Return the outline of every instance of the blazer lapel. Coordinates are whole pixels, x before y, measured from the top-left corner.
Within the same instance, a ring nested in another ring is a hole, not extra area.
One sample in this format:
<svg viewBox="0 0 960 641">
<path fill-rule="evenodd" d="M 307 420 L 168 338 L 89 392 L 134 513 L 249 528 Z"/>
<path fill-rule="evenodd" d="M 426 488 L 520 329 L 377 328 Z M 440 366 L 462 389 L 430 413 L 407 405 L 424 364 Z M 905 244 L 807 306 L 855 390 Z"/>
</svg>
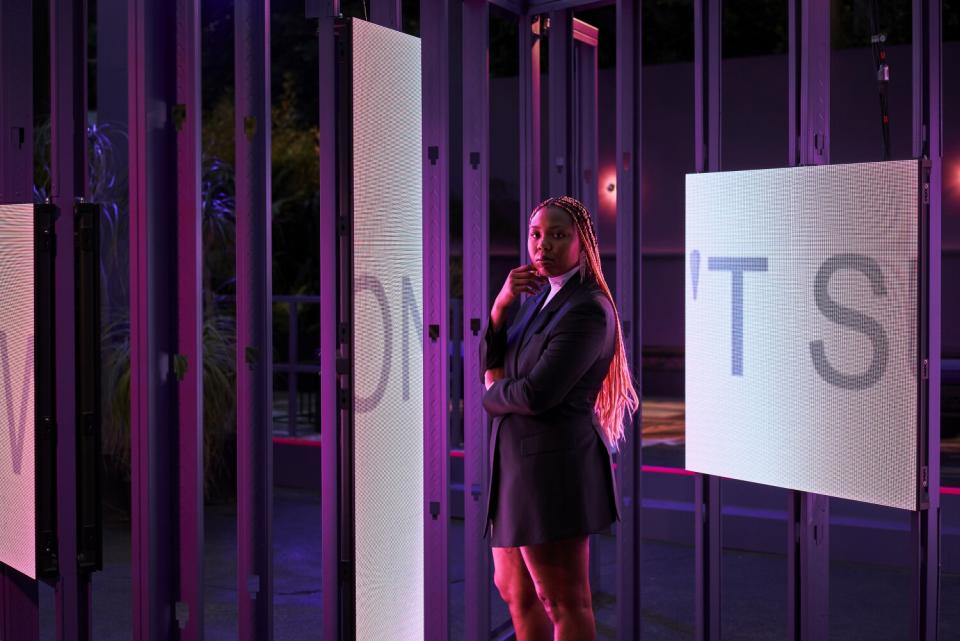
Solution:
<svg viewBox="0 0 960 641">
<path fill-rule="evenodd" d="M 529 324 L 540 307 L 549 290 L 548 289 L 538 294 L 528 297 L 522 306 L 515 321 L 508 330 L 507 343 L 507 350 L 505 356 L 505 363 L 511 363 L 515 364 L 519 344 L 523 337 Z M 512 372 L 508 370 L 508 374 L 515 372 L 515 366 Z"/>
<path fill-rule="evenodd" d="M 576 274 L 568 280 L 560 290 L 532 320 L 521 338 L 517 352 L 517 357 L 533 335 L 539 331 L 547 324 L 554 314 L 573 294 L 579 287 L 581 283 L 579 274 Z"/>
</svg>

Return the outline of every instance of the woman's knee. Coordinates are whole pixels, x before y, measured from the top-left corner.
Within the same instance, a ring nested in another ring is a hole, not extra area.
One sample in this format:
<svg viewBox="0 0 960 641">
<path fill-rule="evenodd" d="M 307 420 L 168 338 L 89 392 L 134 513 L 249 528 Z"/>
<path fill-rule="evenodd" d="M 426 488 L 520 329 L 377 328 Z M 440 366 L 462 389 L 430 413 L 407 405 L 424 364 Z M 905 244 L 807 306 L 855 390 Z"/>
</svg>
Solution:
<svg viewBox="0 0 960 641">
<path fill-rule="evenodd" d="M 494 573 L 494 582 L 503 601 L 511 608 L 526 609 L 537 603 L 537 595 L 532 585 L 526 585 L 530 581 L 514 572 L 500 571 Z"/>
<path fill-rule="evenodd" d="M 511 609 L 515 608 L 524 610 L 537 604 L 537 595 L 531 579 L 523 567 L 515 564 L 495 563 L 494 582 L 502 599 Z"/>
<path fill-rule="evenodd" d="M 537 597 L 553 623 L 558 624 L 565 619 L 572 618 L 579 619 L 592 613 L 592 599 L 588 586 L 566 585 L 557 586 L 537 585 Z"/>
</svg>

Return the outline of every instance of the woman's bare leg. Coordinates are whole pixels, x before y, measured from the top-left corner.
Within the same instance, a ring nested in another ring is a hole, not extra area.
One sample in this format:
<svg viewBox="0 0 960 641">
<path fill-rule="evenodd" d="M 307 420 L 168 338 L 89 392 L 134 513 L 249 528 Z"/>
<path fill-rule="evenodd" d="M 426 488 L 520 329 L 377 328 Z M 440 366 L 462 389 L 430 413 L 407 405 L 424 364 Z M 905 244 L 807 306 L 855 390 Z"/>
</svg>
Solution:
<svg viewBox="0 0 960 641">
<path fill-rule="evenodd" d="M 518 641 L 550 641 L 553 637 L 553 626 L 539 599 L 532 580 L 525 564 L 519 548 L 506 548 L 492 547 L 494 566 L 494 581 L 502 598 L 508 606 L 516 635 Z"/>
<path fill-rule="evenodd" d="M 537 595 L 554 626 L 554 641 L 595 641 L 596 633 L 589 579 L 589 548 L 587 536 L 572 539 L 529 546 L 520 548 L 526 566 L 533 580 Z"/>
</svg>

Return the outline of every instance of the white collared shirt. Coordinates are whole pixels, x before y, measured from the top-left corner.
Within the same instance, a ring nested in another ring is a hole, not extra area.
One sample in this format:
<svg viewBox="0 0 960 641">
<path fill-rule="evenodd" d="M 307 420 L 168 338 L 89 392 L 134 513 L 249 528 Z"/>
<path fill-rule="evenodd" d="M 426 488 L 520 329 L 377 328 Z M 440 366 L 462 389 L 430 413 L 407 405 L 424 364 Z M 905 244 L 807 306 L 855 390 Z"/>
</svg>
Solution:
<svg viewBox="0 0 960 641">
<path fill-rule="evenodd" d="M 540 309 L 542 310 L 560 290 L 575 274 L 579 272 L 580 266 L 577 264 L 567 272 L 561 275 L 547 277 L 550 285 L 550 291 L 543 303 Z"/>
</svg>

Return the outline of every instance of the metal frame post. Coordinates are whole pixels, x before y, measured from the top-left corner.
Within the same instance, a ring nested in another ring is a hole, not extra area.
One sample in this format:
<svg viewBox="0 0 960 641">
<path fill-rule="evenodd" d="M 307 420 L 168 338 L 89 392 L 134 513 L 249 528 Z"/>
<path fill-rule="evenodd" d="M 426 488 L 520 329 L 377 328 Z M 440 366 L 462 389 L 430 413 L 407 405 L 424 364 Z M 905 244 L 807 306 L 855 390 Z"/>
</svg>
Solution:
<svg viewBox="0 0 960 641">
<path fill-rule="evenodd" d="M 641 137 L 642 15 L 640 3 L 630 0 L 616 0 L 616 74 L 616 114 L 617 132 L 616 169 L 617 173 L 616 196 L 617 301 L 626 351 L 638 391 L 642 390 L 642 299 L 640 292 L 642 261 Z M 641 560 L 641 515 L 642 407 L 625 430 L 626 440 L 618 453 L 617 481 L 621 496 L 621 521 L 617 528 L 617 641 L 634 641 L 640 638 L 641 618 L 640 566 Z"/>
<path fill-rule="evenodd" d="M 810 0 L 789 0 L 789 46 L 788 51 L 789 101 L 788 165 L 816 165 L 829 163 L 830 103 L 829 87 L 831 46 L 829 4 Z M 788 638 L 792 641 L 813 641 L 828 637 L 829 627 L 829 497 L 793 490 L 788 493 L 787 518 L 787 600 Z"/>
<path fill-rule="evenodd" d="M 27 203 L 33 201 L 33 57 L 24 53 L 33 50 L 33 18 L 30 4 L 15 0 L 1 0 L 0 5 L 0 75 L 5 89 L 0 97 L 0 132 L 4 132 L 0 144 L 0 203 Z"/>
<path fill-rule="evenodd" d="M 0 131 L 5 135 L 0 144 L 0 204 L 28 203 L 33 200 L 33 57 L 22 53 L 33 50 L 33 25 L 31 4 L 12 0 L 3 0 L 0 4 L 0 74 L 5 90 L 0 97 Z M 38 583 L 5 566 L 0 566 L 0 637 L 33 641 L 39 638 Z M 9 91 L 10 87 L 16 87 L 18 91 Z"/>
<path fill-rule="evenodd" d="M 920 451 L 921 479 L 926 501 L 911 516 L 912 574 L 912 596 L 911 639 L 915 641 L 937 641 L 939 632 L 940 568 L 941 523 L 940 518 L 940 464 L 941 278 L 942 121 L 941 106 L 942 80 L 941 74 L 942 52 L 942 5 L 936 0 L 912 0 L 913 37 L 913 156 L 929 161 L 929 201 L 926 225 L 927 241 L 926 324 L 919 329 L 926 334 L 929 378 L 926 382 L 926 423 Z"/>
<path fill-rule="evenodd" d="M 339 593 L 342 575 L 339 559 L 339 426 L 337 394 L 338 380 L 336 368 L 338 345 L 338 307 L 337 282 L 338 278 L 336 172 L 336 97 L 333 89 L 336 85 L 336 65 L 334 27 L 340 8 L 339 0 L 333 0 L 325 4 L 325 10 L 310 14 L 318 17 L 318 85 L 325 90 L 319 92 L 318 134 L 319 140 L 319 214 L 320 222 L 319 255 L 320 290 L 324 294 L 320 298 L 320 409 L 321 443 L 321 502 L 322 526 L 321 530 L 322 606 L 323 617 L 322 638 L 331 641 L 340 640 L 341 630 Z"/>
<path fill-rule="evenodd" d="M 490 595 L 491 555 L 486 541 L 481 538 L 485 508 L 490 456 L 487 434 L 488 419 L 481 405 L 480 367 L 479 354 L 483 328 L 489 317 L 488 297 L 489 245 L 489 45 L 489 6 L 487 0 L 464 0 L 462 5 L 463 141 L 463 256 L 464 418 L 464 506 L 465 552 L 464 583 L 464 641 L 488 641 L 490 633 Z"/>
<path fill-rule="evenodd" d="M 0 635 L 5 639 L 16 639 L 20 641 L 34 641 L 39 640 L 38 582 L 4 565 L 0 567 Z"/>
<path fill-rule="evenodd" d="M 170 212 L 177 212 L 177 140 L 170 106 L 176 102 L 176 16 L 165 3 L 153 0 L 136 0 L 129 5 L 128 44 L 130 237 L 131 461 L 133 624 L 133 639 L 171 638 L 176 633 L 172 609 L 178 594 L 177 542 L 179 522 L 177 484 L 168 480 L 177 477 L 177 440 L 169 437 L 171 425 L 177 424 L 177 389 L 171 356 L 177 352 L 178 328 L 176 308 L 177 262 L 176 224 L 170 224 Z"/>
<path fill-rule="evenodd" d="M 179 382 L 178 393 L 179 553 L 179 594 L 174 613 L 183 641 L 200 641 L 203 637 L 203 543 L 204 539 L 203 390 L 202 228 L 200 175 L 201 169 L 200 0 L 177 0 L 176 43 L 177 68 L 174 125 L 176 130 L 177 248 L 177 325 L 178 349 L 176 375 Z"/>
<path fill-rule="evenodd" d="M 56 588 L 57 640 L 64 641 L 89 639 L 91 635 L 89 576 L 77 568 L 76 449 L 74 320 L 75 316 L 74 289 L 69 286 L 56 288 L 55 340 L 57 347 L 55 386 L 57 393 L 56 423 L 57 441 L 57 519 L 60 575 Z M 51 74 L 51 194 L 60 214 L 55 231 L 61 239 L 73 239 L 73 211 L 75 199 L 84 197 L 86 188 L 86 98 L 87 90 L 85 56 L 76 56 L 77 51 L 86 51 L 86 3 L 69 0 L 50 0 Z M 55 282 L 74 283 L 74 257 L 73 242 L 60 242 L 55 260 Z"/>
<path fill-rule="evenodd" d="M 398 31 L 402 30 L 402 4 L 401 0 L 370 0 L 370 4 L 369 21 Z M 420 15 L 423 16 L 423 10 Z"/>
<path fill-rule="evenodd" d="M 272 496 L 272 386 L 272 250 L 270 58 L 270 0 L 237 0 L 235 12 L 235 58 L 236 106 L 235 110 L 237 342 L 237 522 L 238 568 L 237 575 L 239 634 L 241 640 L 269 641 L 273 635 Z"/>
<path fill-rule="evenodd" d="M 695 40 L 695 88 L 695 156 L 696 172 L 719 171 L 721 166 L 721 30 L 722 0 L 694 0 Z M 695 638 L 699 641 L 719 641 L 721 629 L 720 608 L 722 537 L 720 477 L 697 474 L 695 480 L 694 516 L 695 520 L 696 580 L 695 614 L 696 626 Z"/>
<path fill-rule="evenodd" d="M 598 95 L 598 55 L 599 29 L 575 18 L 572 22 L 572 85 L 574 89 L 571 114 L 572 129 L 570 158 L 571 162 L 570 174 L 572 194 L 582 202 L 595 216 L 599 216 L 599 204 Z M 599 220 L 596 226 L 599 232 Z"/>
<path fill-rule="evenodd" d="M 532 21 L 529 15 L 521 13 L 517 15 L 518 27 L 519 53 L 518 91 L 519 131 L 520 140 L 519 149 L 520 184 L 519 241 L 519 257 L 521 264 L 527 261 L 526 229 L 531 211 L 541 199 L 541 93 L 540 42 L 542 22 L 538 18 Z"/>
<path fill-rule="evenodd" d="M 432 3 L 420 3 L 423 126 L 423 257 L 424 353 L 424 472 L 425 620 L 426 640 L 441 641 L 449 637 L 448 610 L 449 452 L 448 398 L 449 394 L 448 343 L 449 335 L 449 205 L 450 145 L 449 0 L 438 0 Z"/>
<path fill-rule="evenodd" d="M 573 10 L 560 10 L 549 13 L 549 53 L 548 88 L 549 100 L 548 111 L 549 127 L 548 156 L 549 160 L 548 187 L 551 196 L 567 195 L 571 193 L 571 122 L 570 111 L 572 79 L 573 19 Z"/>
</svg>

